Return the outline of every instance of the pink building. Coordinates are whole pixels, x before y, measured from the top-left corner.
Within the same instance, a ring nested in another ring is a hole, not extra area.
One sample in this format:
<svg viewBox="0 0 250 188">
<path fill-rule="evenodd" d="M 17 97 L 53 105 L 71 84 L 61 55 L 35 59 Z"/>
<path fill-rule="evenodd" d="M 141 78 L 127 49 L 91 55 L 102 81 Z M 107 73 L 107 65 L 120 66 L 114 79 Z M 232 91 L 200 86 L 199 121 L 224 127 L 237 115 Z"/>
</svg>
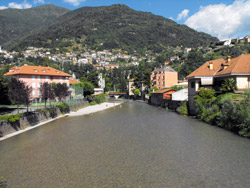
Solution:
<svg viewBox="0 0 250 188">
<path fill-rule="evenodd" d="M 46 82 L 51 83 L 66 83 L 69 87 L 69 77 L 71 77 L 71 75 L 50 67 L 35 66 L 31 66 L 25 65 L 21 67 L 14 67 L 10 69 L 8 73 L 5 74 L 5 76 L 12 76 L 24 82 L 31 87 L 32 87 L 32 95 L 31 93 L 32 98 L 40 98 L 40 88 L 42 84 L 42 83 Z"/>
<path fill-rule="evenodd" d="M 155 86 L 160 89 L 167 88 L 168 88 L 178 83 L 178 74 L 175 70 L 168 66 L 169 67 L 156 68 L 152 71 L 151 76 L 152 87 Z"/>
</svg>

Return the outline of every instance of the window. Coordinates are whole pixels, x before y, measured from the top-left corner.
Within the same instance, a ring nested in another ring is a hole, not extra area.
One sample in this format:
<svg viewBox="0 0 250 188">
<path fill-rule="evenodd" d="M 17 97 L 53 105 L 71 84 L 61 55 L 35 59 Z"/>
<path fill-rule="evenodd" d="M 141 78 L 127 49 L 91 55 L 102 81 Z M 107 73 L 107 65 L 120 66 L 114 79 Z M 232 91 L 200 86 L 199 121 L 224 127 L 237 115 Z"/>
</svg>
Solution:
<svg viewBox="0 0 250 188">
<path fill-rule="evenodd" d="M 195 82 L 191 82 L 191 88 L 195 88 Z"/>
<path fill-rule="evenodd" d="M 46 76 L 46 80 L 49 80 L 49 78 L 50 77 Z"/>
<path fill-rule="evenodd" d="M 33 90 L 32 93 L 33 96 L 35 96 L 35 90 Z"/>
<path fill-rule="evenodd" d="M 36 84 L 34 83 L 32 83 L 32 88 L 35 88 L 36 86 Z"/>
<path fill-rule="evenodd" d="M 37 76 L 37 79 L 40 80 L 40 76 Z"/>
<path fill-rule="evenodd" d="M 38 95 L 40 95 L 40 90 L 38 90 Z"/>
<path fill-rule="evenodd" d="M 40 88 L 40 83 L 38 83 L 38 88 Z"/>
<path fill-rule="evenodd" d="M 32 80 L 35 80 L 36 78 L 36 76 L 34 74 L 32 77 Z"/>
<path fill-rule="evenodd" d="M 62 81 L 62 77 L 60 77 L 61 82 Z"/>
</svg>

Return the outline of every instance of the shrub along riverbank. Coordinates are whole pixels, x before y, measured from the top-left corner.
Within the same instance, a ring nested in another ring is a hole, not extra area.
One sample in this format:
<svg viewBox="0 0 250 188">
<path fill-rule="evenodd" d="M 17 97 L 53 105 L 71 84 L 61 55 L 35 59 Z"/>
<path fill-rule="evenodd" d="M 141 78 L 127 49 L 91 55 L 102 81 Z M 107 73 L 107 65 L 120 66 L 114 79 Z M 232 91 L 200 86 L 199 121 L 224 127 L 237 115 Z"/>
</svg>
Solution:
<svg viewBox="0 0 250 188">
<path fill-rule="evenodd" d="M 239 94 L 229 93 L 223 94 L 216 96 L 215 90 L 211 89 L 205 89 L 201 88 L 200 92 L 195 97 L 195 104 L 197 108 L 197 118 L 198 118 L 210 124 L 230 130 L 242 136 L 250 138 L 250 90 L 248 90 L 243 94 Z"/>
<path fill-rule="evenodd" d="M 19 114 L 13 115 L 4 115 L 0 116 L 0 137 L 13 133 L 20 130 L 24 130 L 25 128 L 33 126 L 38 124 L 42 122 L 45 122 L 52 119 L 70 112 L 70 111 L 74 111 L 79 109 L 89 104 L 85 101 L 77 104 L 68 105 L 64 103 L 52 107 L 37 109 L 36 111 L 32 112 L 27 112 Z"/>
</svg>

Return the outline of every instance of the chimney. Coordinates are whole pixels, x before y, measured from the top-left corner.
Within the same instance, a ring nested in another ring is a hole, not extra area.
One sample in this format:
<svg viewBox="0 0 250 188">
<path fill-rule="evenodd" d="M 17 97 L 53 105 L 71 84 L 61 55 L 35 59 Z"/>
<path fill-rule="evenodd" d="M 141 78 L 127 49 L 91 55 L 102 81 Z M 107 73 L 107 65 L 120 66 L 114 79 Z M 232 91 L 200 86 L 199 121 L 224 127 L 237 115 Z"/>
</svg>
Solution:
<svg viewBox="0 0 250 188">
<path fill-rule="evenodd" d="M 209 69 L 212 70 L 213 70 L 213 63 L 211 61 L 209 64 Z"/>
</svg>

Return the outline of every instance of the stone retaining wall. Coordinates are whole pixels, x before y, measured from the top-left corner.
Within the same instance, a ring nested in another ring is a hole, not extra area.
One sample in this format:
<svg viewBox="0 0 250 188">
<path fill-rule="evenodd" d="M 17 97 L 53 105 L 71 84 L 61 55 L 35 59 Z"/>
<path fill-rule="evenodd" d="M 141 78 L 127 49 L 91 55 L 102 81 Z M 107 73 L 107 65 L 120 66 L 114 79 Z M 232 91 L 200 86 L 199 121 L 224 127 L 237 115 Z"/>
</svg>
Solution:
<svg viewBox="0 0 250 188">
<path fill-rule="evenodd" d="M 22 130 L 28 127 L 33 126 L 39 123 L 44 122 L 59 116 L 63 114 L 68 113 L 71 111 L 75 111 L 89 104 L 88 103 L 86 100 L 86 102 L 78 103 L 79 104 L 70 105 L 69 109 L 64 110 L 66 111 L 61 112 L 59 108 L 53 108 L 56 110 L 52 111 L 56 113 L 50 113 L 49 111 L 43 110 L 42 109 L 39 111 L 29 113 L 27 116 L 23 117 L 20 118 L 19 121 L 13 122 L 15 123 L 10 123 L 6 121 L 0 121 L 0 137 L 4 136 L 17 131 Z"/>
</svg>

